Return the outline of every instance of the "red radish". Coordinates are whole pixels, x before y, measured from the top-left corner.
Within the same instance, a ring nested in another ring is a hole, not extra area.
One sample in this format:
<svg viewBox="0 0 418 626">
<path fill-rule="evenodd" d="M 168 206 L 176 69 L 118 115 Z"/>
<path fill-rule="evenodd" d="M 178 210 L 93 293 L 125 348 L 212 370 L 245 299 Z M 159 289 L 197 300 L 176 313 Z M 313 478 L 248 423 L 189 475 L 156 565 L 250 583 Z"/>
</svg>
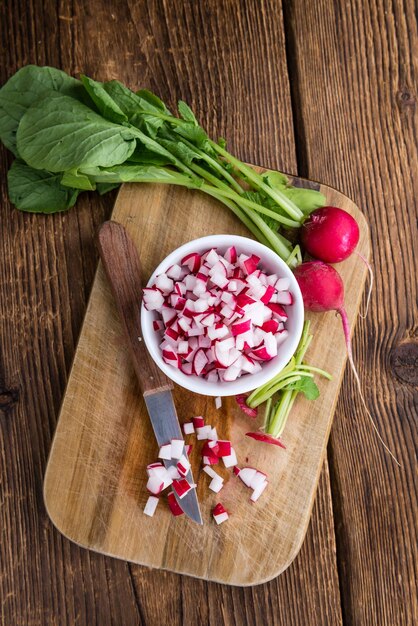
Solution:
<svg viewBox="0 0 418 626">
<path fill-rule="evenodd" d="M 196 431 L 192 422 L 188 422 L 183 424 L 183 431 L 185 435 L 193 434 Z"/>
<path fill-rule="evenodd" d="M 224 482 L 223 478 L 217 475 L 216 477 L 212 478 L 212 479 L 209 485 L 209 489 L 210 489 L 216 493 L 218 493 L 223 487 Z"/>
<path fill-rule="evenodd" d="M 176 499 L 174 492 L 170 492 L 167 497 L 168 501 L 169 507 L 173 515 L 176 516 L 182 515 L 184 513 Z"/>
<path fill-rule="evenodd" d="M 215 399 L 215 407 L 218 411 L 222 406 L 222 401 L 221 397 L 217 396 Z"/>
<path fill-rule="evenodd" d="M 241 394 L 236 396 L 236 400 L 242 411 L 252 418 L 256 418 L 258 414 L 258 412 L 257 408 L 251 408 L 247 406 L 246 401 L 248 395 Z"/>
<path fill-rule="evenodd" d="M 237 462 L 237 458 L 236 453 L 233 447 L 231 447 L 231 451 L 230 455 L 224 456 L 222 456 L 222 460 L 226 468 L 232 467 L 236 466 Z"/>
<path fill-rule="evenodd" d="M 205 465 L 202 470 L 212 478 L 214 478 L 218 476 L 218 475 L 209 465 Z"/>
<path fill-rule="evenodd" d="M 241 470 L 236 465 L 235 467 L 234 465 L 233 470 L 234 475 L 239 476 L 239 474 Z"/>
<path fill-rule="evenodd" d="M 273 437 L 273 436 L 263 432 L 258 431 L 254 432 L 249 432 L 245 435 L 258 441 L 259 441 L 278 446 L 282 448 L 286 449 L 286 446 L 282 443 L 280 439 Z"/>
<path fill-rule="evenodd" d="M 251 486 L 251 482 L 256 475 L 257 471 L 255 468 L 247 467 L 245 467 L 240 470 L 239 477 L 246 486 L 249 487 Z"/>
<path fill-rule="evenodd" d="M 164 488 L 164 482 L 159 478 L 155 476 L 150 476 L 147 482 L 146 488 L 149 491 L 154 495 L 158 495 Z"/>
<path fill-rule="evenodd" d="M 189 471 L 191 466 L 190 463 L 187 458 L 183 455 L 182 455 L 178 461 L 177 464 L 177 469 L 180 475 L 184 477 L 186 476 Z"/>
<path fill-rule="evenodd" d="M 162 321 L 160 320 L 153 320 L 153 329 L 158 332 L 163 330 L 164 329 L 164 325 Z"/>
<path fill-rule="evenodd" d="M 208 441 L 203 447 L 201 452 L 202 456 L 214 456 L 218 457 L 220 456 L 219 451 L 219 446 L 217 442 L 212 441 Z M 215 444 L 216 445 L 211 445 L 211 444 Z"/>
<path fill-rule="evenodd" d="M 301 238 L 304 249 L 313 257 L 322 261 L 330 263 L 337 263 L 343 261 L 351 255 L 356 247 L 359 240 L 359 228 L 355 219 L 347 212 L 340 208 L 330 206 L 326 206 L 317 209 L 311 213 L 302 226 L 301 231 Z"/>
<path fill-rule="evenodd" d="M 173 489 L 179 498 L 181 499 L 187 495 L 192 488 L 195 488 L 184 478 L 182 478 L 177 480 L 173 480 L 172 485 Z"/>
<path fill-rule="evenodd" d="M 199 376 L 208 362 L 208 359 L 203 349 L 199 349 L 196 353 L 193 362 L 193 368 L 196 375 Z"/>
<path fill-rule="evenodd" d="M 226 457 L 230 455 L 232 450 L 231 446 L 231 442 L 227 440 L 218 440 L 217 442 L 218 450 L 217 452 L 218 456 L 222 457 Z"/>
<path fill-rule="evenodd" d="M 210 425 L 205 425 L 205 426 L 198 428 L 196 428 L 197 438 L 199 440 L 203 440 L 208 439 L 208 437 L 212 430 Z"/>
<path fill-rule="evenodd" d="M 160 447 L 159 454 L 159 458 L 167 460 L 171 460 L 171 453 L 172 455 L 171 448 L 171 443 L 164 445 Z"/>
<path fill-rule="evenodd" d="M 191 444 L 187 444 L 185 446 L 185 450 L 188 457 L 190 455 L 193 447 Z"/>
<path fill-rule="evenodd" d="M 184 448 L 184 441 L 181 439 L 172 439 L 171 442 L 171 459 L 180 459 L 183 454 Z"/>
<path fill-rule="evenodd" d="M 213 515 L 215 521 L 218 525 L 228 520 L 229 519 L 229 515 L 221 503 L 218 503 L 214 508 L 212 511 L 212 515 Z"/>
<path fill-rule="evenodd" d="M 349 321 L 344 306 L 344 284 L 339 274 L 332 266 L 320 261 L 305 262 L 294 269 L 294 273 L 302 293 L 305 308 L 310 311 L 317 312 L 324 312 L 334 310 L 341 316 L 348 358 L 352 371 L 354 375 L 361 400 L 367 415 L 382 445 L 398 465 L 400 464 L 384 442 L 367 407 L 363 393 L 359 376 L 353 358 L 351 344 Z"/>
<path fill-rule="evenodd" d="M 179 479 L 182 477 L 181 476 L 176 466 L 175 465 L 171 465 L 167 468 L 167 472 L 171 479 L 171 481 L 176 480 L 174 479 Z"/>
<path fill-rule="evenodd" d="M 192 418 L 192 421 L 195 429 L 201 428 L 205 426 L 204 419 L 202 416 L 197 416 Z"/>
<path fill-rule="evenodd" d="M 153 516 L 157 507 L 159 500 L 160 499 L 154 496 L 149 496 L 144 509 L 144 514 L 151 517 Z"/>
<path fill-rule="evenodd" d="M 210 456 L 204 456 L 202 457 L 204 466 L 205 465 L 214 465 L 219 463 L 219 459 L 217 456 L 213 455 L 208 455 Z"/>
<path fill-rule="evenodd" d="M 257 501 L 260 496 L 268 485 L 268 482 L 269 481 L 265 480 L 259 484 L 253 491 L 252 495 L 250 497 L 251 501 L 253 502 Z"/>
<path fill-rule="evenodd" d="M 143 300 L 145 308 L 150 311 L 155 310 L 159 310 L 163 306 L 164 302 L 164 298 L 161 292 L 157 289 L 153 287 L 154 288 L 143 288 Z"/>
<path fill-rule="evenodd" d="M 181 265 L 185 265 L 189 268 L 191 272 L 196 272 L 199 270 L 201 263 L 201 256 L 196 253 L 192 253 L 187 255 L 181 260 Z"/>
</svg>

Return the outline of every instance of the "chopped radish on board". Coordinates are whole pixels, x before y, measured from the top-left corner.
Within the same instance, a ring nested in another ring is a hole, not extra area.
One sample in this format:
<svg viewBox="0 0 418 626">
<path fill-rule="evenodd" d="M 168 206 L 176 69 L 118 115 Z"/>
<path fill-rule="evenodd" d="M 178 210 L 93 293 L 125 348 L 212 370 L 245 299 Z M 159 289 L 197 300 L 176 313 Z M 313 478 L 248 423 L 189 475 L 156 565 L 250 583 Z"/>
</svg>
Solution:
<svg viewBox="0 0 418 626">
<path fill-rule="evenodd" d="M 181 499 L 187 495 L 191 489 L 195 488 L 195 486 L 190 484 L 185 478 L 182 478 L 177 480 L 173 480 L 172 485 L 173 489 L 179 498 Z"/>
<path fill-rule="evenodd" d="M 219 440 L 217 441 L 218 447 L 218 456 L 222 457 L 226 457 L 230 456 L 232 450 L 231 443 L 230 441 L 226 440 Z"/>
<path fill-rule="evenodd" d="M 231 467 L 236 466 L 237 462 L 237 457 L 234 448 L 231 447 L 231 451 L 230 455 L 224 456 L 222 458 L 225 467 L 227 468 Z"/>
<path fill-rule="evenodd" d="M 193 434 L 195 431 L 194 425 L 193 422 L 183 423 L 183 431 L 185 435 Z"/>
<path fill-rule="evenodd" d="M 217 493 L 223 488 L 224 480 L 218 475 L 213 478 L 212 479 L 209 485 L 209 489 L 210 489 L 216 493 Z"/>
<path fill-rule="evenodd" d="M 170 465 L 167 469 L 167 471 L 171 479 L 172 480 L 176 479 L 180 479 L 181 477 L 176 466 L 174 465 Z"/>
<path fill-rule="evenodd" d="M 184 441 L 180 439 L 172 439 L 171 442 L 171 459 L 180 459 L 183 454 L 184 448 Z"/>
<path fill-rule="evenodd" d="M 182 477 L 186 476 L 190 469 L 191 465 L 187 458 L 183 455 L 182 455 L 178 461 L 177 464 L 177 469 L 179 473 Z"/>
<path fill-rule="evenodd" d="M 214 478 L 218 476 L 218 475 L 209 465 L 205 465 L 203 468 L 203 471 L 208 474 L 211 478 Z"/>
<path fill-rule="evenodd" d="M 249 395 L 245 395 L 241 394 L 243 395 L 238 395 L 236 396 L 236 400 L 242 411 L 251 417 L 256 418 L 258 413 L 258 412 L 257 408 L 251 408 L 246 404 L 246 400 L 248 396 Z"/>
<path fill-rule="evenodd" d="M 286 446 L 282 443 L 280 439 L 276 438 L 269 434 L 258 431 L 256 432 L 249 432 L 245 435 L 258 441 L 259 441 L 275 445 L 284 449 L 286 449 Z"/>
<path fill-rule="evenodd" d="M 219 463 L 219 457 L 218 457 L 214 455 L 206 455 L 208 456 L 203 456 L 202 460 L 204 465 L 214 465 Z"/>
<path fill-rule="evenodd" d="M 189 456 L 192 450 L 193 446 L 190 444 L 186 444 L 185 446 L 185 450 L 188 457 Z"/>
<path fill-rule="evenodd" d="M 256 501 L 257 501 L 260 496 L 268 485 L 268 482 L 269 481 L 265 480 L 257 486 L 253 491 L 252 495 L 250 497 L 251 501 L 255 502 Z"/>
<path fill-rule="evenodd" d="M 155 495 L 159 495 L 164 488 L 164 482 L 159 478 L 155 476 L 150 476 L 147 482 L 147 483 L 146 487 L 148 491 Z"/>
<path fill-rule="evenodd" d="M 218 525 L 224 522 L 229 519 L 229 515 L 221 503 L 218 503 L 214 508 L 212 511 L 212 515 L 213 515 L 215 521 Z"/>
<path fill-rule="evenodd" d="M 171 460 L 172 456 L 170 455 L 172 454 L 171 443 L 164 445 L 160 447 L 158 458 L 164 459 L 167 460 Z"/>
<path fill-rule="evenodd" d="M 208 425 L 196 429 L 197 437 L 198 440 L 203 440 L 208 439 L 208 435 L 210 434 L 212 429 L 210 425 Z"/>
<path fill-rule="evenodd" d="M 237 467 L 239 466 L 235 466 L 234 465 L 233 470 L 234 475 L 238 476 L 241 470 L 239 470 L 241 469 Z"/>
<path fill-rule="evenodd" d="M 157 507 L 159 500 L 160 499 L 156 497 L 151 495 L 148 499 L 144 508 L 144 514 L 151 517 L 153 516 Z"/>
<path fill-rule="evenodd" d="M 195 429 L 196 429 L 204 427 L 205 423 L 204 422 L 204 418 L 201 416 L 195 416 L 197 417 L 193 417 L 192 420 Z"/>
<path fill-rule="evenodd" d="M 250 487 L 252 479 L 256 476 L 257 470 L 254 468 L 249 467 L 245 467 L 240 470 L 239 477 L 242 481 L 247 487 Z"/>
<path fill-rule="evenodd" d="M 174 492 L 170 492 L 167 497 L 168 501 L 169 507 L 173 515 L 176 516 L 182 515 L 184 513 L 176 499 Z"/>
</svg>

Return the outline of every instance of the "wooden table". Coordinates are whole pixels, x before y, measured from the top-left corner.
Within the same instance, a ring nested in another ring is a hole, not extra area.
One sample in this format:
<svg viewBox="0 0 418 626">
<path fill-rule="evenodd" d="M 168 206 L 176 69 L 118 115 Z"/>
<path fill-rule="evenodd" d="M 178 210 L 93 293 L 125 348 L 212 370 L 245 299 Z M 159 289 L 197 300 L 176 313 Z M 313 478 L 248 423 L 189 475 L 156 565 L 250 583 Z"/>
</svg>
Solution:
<svg viewBox="0 0 418 626">
<path fill-rule="evenodd" d="M 84 195 L 68 214 L 41 216 L 19 213 L 7 200 L 6 173 L 12 158 L 1 149 L 2 205 L 0 215 L 0 372 L 1 616 L 3 625 L 182 625 L 379 625 L 396 626 L 417 623 L 416 584 L 416 411 L 413 403 L 417 380 L 416 273 L 417 267 L 416 204 L 418 167 L 416 101 L 418 43 L 413 1 L 305 0 L 207 0 L 201 2 L 148 0 L 33 1 L 24 4 L 7 0 L 0 5 L 1 50 L 1 84 L 24 63 L 51 64 L 75 75 L 82 71 L 99 79 L 118 78 L 132 87 L 151 87 L 173 106 L 179 97 L 190 103 L 212 136 L 227 136 L 230 147 L 242 159 L 322 181 L 348 194 L 364 211 L 371 225 L 376 285 L 368 318 L 357 325 L 353 347 L 369 406 L 382 434 L 404 467 L 397 468 L 380 445 L 362 410 L 351 372 L 346 373 L 308 534 L 299 556 L 281 577 L 255 588 L 232 588 L 132 565 L 85 551 L 62 537 L 50 523 L 43 505 L 42 484 L 48 453 L 97 262 L 94 233 L 111 209 L 115 196 Z"/>
</svg>

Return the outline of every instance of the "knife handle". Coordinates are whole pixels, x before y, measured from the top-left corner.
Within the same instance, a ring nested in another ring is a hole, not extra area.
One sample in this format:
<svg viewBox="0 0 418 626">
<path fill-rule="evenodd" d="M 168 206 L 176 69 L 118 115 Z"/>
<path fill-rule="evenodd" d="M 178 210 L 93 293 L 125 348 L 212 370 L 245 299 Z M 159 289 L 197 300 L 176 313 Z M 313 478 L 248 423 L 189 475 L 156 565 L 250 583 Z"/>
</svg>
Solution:
<svg viewBox="0 0 418 626">
<path fill-rule="evenodd" d="M 144 396 L 154 392 L 172 389 L 174 385 L 170 380 L 157 366 L 148 351 L 142 337 L 140 318 L 140 313 L 142 300 L 141 267 L 138 252 L 132 240 L 122 225 L 112 221 L 107 221 L 101 227 L 98 234 L 98 246 L 101 259 L 110 284 L 131 353 L 133 363 L 142 392 Z"/>
</svg>

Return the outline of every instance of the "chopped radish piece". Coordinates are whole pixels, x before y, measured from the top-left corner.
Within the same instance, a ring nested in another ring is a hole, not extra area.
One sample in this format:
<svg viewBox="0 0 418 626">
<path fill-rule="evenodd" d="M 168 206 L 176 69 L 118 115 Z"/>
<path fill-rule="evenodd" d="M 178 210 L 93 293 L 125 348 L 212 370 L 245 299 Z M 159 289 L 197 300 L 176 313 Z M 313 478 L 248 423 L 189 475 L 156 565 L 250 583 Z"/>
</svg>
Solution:
<svg viewBox="0 0 418 626">
<path fill-rule="evenodd" d="M 205 465 L 203 468 L 203 471 L 208 474 L 211 478 L 215 478 L 219 476 L 209 465 Z"/>
<path fill-rule="evenodd" d="M 185 435 L 193 434 L 195 432 L 195 428 L 194 427 L 193 422 L 183 423 L 183 431 Z"/>
<path fill-rule="evenodd" d="M 205 426 L 204 419 L 202 416 L 197 416 L 192 418 L 192 421 L 195 429 L 201 428 Z"/>
<path fill-rule="evenodd" d="M 182 515 L 184 513 L 176 499 L 174 492 L 170 492 L 167 497 L 168 501 L 169 507 L 173 515 L 176 516 Z"/>
<path fill-rule="evenodd" d="M 203 447 L 201 452 L 202 456 L 214 456 L 219 457 L 219 446 L 217 442 L 215 441 L 208 441 Z"/>
<path fill-rule="evenodd" d="M 225 509 L 222 504 L 218 503 L 214 508 L 212 511 L 212 515 L 213 515 L 215 521 L 218 525 L 228 520 L 229 519 L 229 515 L 227 511 Z"/>
<path fill-rule="evenodd" d="M 190 271 L 195 273 L 199 270 L 201 263 L 201 256 L 196 253 L 192 253 L 187 255 L 181 260 L 181 266 L 186 265 L 190 270 Z"/>
<path fill-rule="evenodd" d="M 291 293 L 287 291 L 282 291 L 284 292 L 279 292 L 276 297 L 276 303 L 284 305 L 291 305 L 293 302 L 293 297 Z"/>
<path fill-rule="evenodd" d="M 238 476 L 241 470 L 236 466 L 234 466 L 233 471 L 234 475 Z"/>
<path fill-rule="evenodd" d="M 161 290 L 164 295 L 168 295 L 174 288 L 174 283 L 172 279 L 168 278 L 166 274 L 161 274 L 156 278 L 155 282 L 155 286 L 160 290 Z"/>
<path fill-rule="evenodd" d="M 250 488 L 252 479 L 256 476 L 257 471 L 255 468 L 245 467 L 243 468 L 242 468 L 239 474 L 239 477 L 242 481 L 248 488 L 249 486 Z M 173 485 L 174 487 L 174 482 Z"/>
<path fill-rule="evenodd" d="M 218 437 L 216 427 L 213 427 L 210 433 L 208 433 L 208 439 L 213 441 L 217 441 Z"/>
<path fill-rule="evenodd" d="M 155 310 L 160 310 L 164 303 L 164 298 L 161 292 L 155 288 L 143 288 L 143 300 L 145 308 L 150 311 Z"/>
<path fill-rule="evenodd" d="M 214 456 L 211 455 L 207 456 L 203 456 L 202 461 L 203 459 L 203 463 L 205 466 L 210 465 L 214 465 L 219 463 L 219 459 L 217 456 L 213 455 Z"/>
<path fill-rule="evenodd" d="M 286 450 L 286 446 L 282 443 L 280 439 L 276 438 L 269 434 L 258 431 L 256 432 L 249 432 L 245 435 L 258 441 L 259 441 L 278 446 Z"/>
<path fill-rule="evenodd" d="M 289 278 L 279 278 L 275 284 L 275 287 L 277 291 L 288 291 L 288 290 L 290 286 L 290 282 Z"/>
<path fill-rule="evenodd" d="M 212 479 L 209 485 L 209 489 L 210 489 L 216 493 L 218 493 L 222 488 L 224 483 L 223 479 L 219 476 L 218 475 L 213 478 Z"/>
<path fill-rule="evenodd" d="M 224 456 L 222 458 L 225 467 L 227 468 L 235 466 L 237 463 L 237 457 L 234 448 L 231 447 L 231 451 L 230 455 Z"/>
<path fill-rule="evenodd" d="M 197 437 L 198 440 L 203 440 L 208 439 L 208 436 L 211 432 L 211 427 L 212 426 L 208 425 L 196 429 Z"/>
<path fill-rule="evenodd" d="M 231 247 L 227 249 L 224 255 L 224 258 L 231 264 L 235 264 L 237 261 L 237 252 L 235 247 L 231 245 Z"/>
<path fill-rule="evenodd" d="M 219 396 L 215 398 L 215 407 L 218 411 L 222 406 L 222 400 Z"/>
<path fill-rule="evenodd" d="M 180 459 L 183 454 L 184 448 L 184 440 L 178 439 L 172 439 L 171 442 L 171 459 Z"/>
<path fill-rule="evenodd" d="M 255 409 L 251 408 L 246 404 L 246 400 L 248 396 L 244 395 L 236 395 L 236 400 L 242 411 L 248 415 L 253 418 L 257 418 L 258 411 L 255 407 Z"/>
<path fill-rule="evenodd" d="M 268 481 L 266 480 L 262 482 L 253 490 L 253 491 L 252 495 L 250 497 L 251 501 L 255 502 L 256 501 L 257 501 L 260 496 L 268 485 Z"/>
<path fill-rule="evenodd" d="M 226 457 L 230 456 L 232 448 L 231 443 L 230 441 L 226 440 L 219 440 L 217 441 L 218 447 L 218 456 L 222 457 Z"/>
<path fill-rule="evenodd" d="M 167 471 L 171 479 L 171 480 L 180 479 L 181 477 L 177 468 L 175 465 L 170 465 L 167 469 Z"/>
<path fill-rule="evenodd" d="M 175 264 L 168 269 L 166 273 L 168 277 L 176 281 L 181 280 L 185 273 L 179 265 Z"/>
<path fill-rule="evenodd" d="M 159 478 L 155 476 L 150 476 L 148 479 L 146 487 L 148 491 L 150 491 L 152 494 L 157 495 L 161 493 L 161 492 L 164 488 L 164 482 Z"/>
<path fill-rule="evenodd" d="M 181 499 L 186 496 L 189 491 L 195 487 L 189 483 L 188 482 L 185 478 L 182 478 L 177 480 L 173 480 L 172 487 L 173 485 L 173 489 L 179 498 Z"/>
<path fill-rule="evenodd" d="M 153 516 L 157 507 L 159 500 L 160 499 L 154 496 L 149 496 L 149 497 L 144 508 L 144 514 L 151 517 Z"/>
<path fill-rule="evenodd" d="M 170 443 L 164 445 L 160 447 L 158 458 L 164 459 L 167 460 L 171 460 L 172 456 L 172 447 Z"/>
<path fill-rule="evenodd" d="M 193 446 L 190 444 L 185 444 L 185 451 L 187 455 L 188 456 L 189 456 L 192 450 Z"/>
<path fill-rule="evenodd" d="M 191 465 L 187 458 L 183 455 L 182 455 L 178 461 L 177 464 L 177 469 L 180 475 L 184 477 L 186 476 L 190 469 Z"/>
<path fill-rule="evenodd" d="M 262 472 L 258 470 L 257 469 L 256 473 L 251 480 L 249 486 L 252 489 L 257 489 L 259 486 L 261 484 L 267 480 L 267 475 Z"/>
</svg>

